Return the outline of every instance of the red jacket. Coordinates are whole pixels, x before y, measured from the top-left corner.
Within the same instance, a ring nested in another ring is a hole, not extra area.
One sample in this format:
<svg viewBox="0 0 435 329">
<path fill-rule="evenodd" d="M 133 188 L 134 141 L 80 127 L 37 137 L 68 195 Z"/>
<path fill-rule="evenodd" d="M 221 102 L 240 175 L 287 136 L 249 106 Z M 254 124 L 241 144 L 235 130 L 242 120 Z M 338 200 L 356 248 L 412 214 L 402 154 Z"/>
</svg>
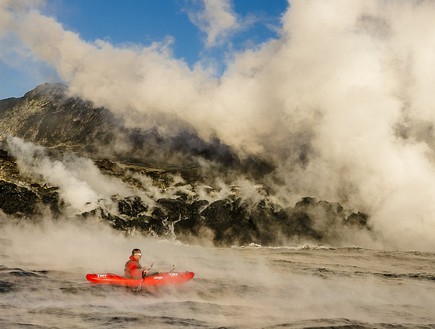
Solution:
<svg viewBox="0 0 435 329">
<path fill-rule="evenodd" d="M 126 262 L 125 267 L 125 277 L 138 279 L 140 278 L 141 280 L 142 276 L 142 269 L 143 271 L 141 264 L 137 261 L 135 260 L 133 256 L 130 256 L 130 260 Z"/>
</svg>

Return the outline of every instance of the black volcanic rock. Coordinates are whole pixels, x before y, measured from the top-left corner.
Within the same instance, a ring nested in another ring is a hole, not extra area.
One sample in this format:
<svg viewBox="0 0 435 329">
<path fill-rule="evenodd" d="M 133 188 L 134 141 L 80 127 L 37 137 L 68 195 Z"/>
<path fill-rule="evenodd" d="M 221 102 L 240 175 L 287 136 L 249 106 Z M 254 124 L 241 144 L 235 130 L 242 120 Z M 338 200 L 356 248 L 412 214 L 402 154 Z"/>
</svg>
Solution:
<svg viewBox="0 0 435 329">
<path fill-rule="evenodd" d="M 137 195 L 122 197 L 115 195 L 92 210 L 78 216 L 84 219 L 100 218 L 116 229 L 128 232 L 141 232 L 147 235 L 172 238 L 199 237 L 205 229 L 213 234 L 213 242 L 219 246 L 242 245 L 253 243 L 264 245 L 275 245 L 293 241 L 312 241 L 320 243 L 330 243 L 330 241 L 340 241 L 340 234 L 343 227 L 348 226 L 356 229 L 369 231 L 367 215 L 361 212 L 351 213 L 348 217 L 346 212 L 340 204 L 321 201 L 307 197 L 296 203 L 294 207 L 283 208 L 267 199 L 267 192 L 262 200 L 254 203 L 248 200 L 242 200 L 236 193 L 211 203 L 206 200 L 199 199 L 197 195 L 188 195 L 180 191 L 171 198 L 156 199 L 153 204 L 147 204 Z M 6 214 L 22 218 L 34 218 L 45 215 L 47 208 L 55 218 L 64 215 L 67 207 L 61 198 L 58 189 L 32 180 L 28 177 L 20 176 L 19 170 L 13 158 L 4 150 L 0 150 L 0 177 L 7 177 L 15 182 L 0 179 L 0 209 Z M 149 174 L 155 184 L 176 189 L 177 185 L 172 186 L 170 176 L 175 173 L 137 166 L 126 166 L 127 170 L 117 163 L 107 159 L 95 161 L 104 174 L 122 179 L 125 185 L 140 189 L 145 187 L 131 177 L 131 169 L 138 175 Z M 106 203 L 115 203 L 118 207 L 105 207 Z"/>
<path fill-rule="evenodd" d="M 132 196 L 128 197 L 118 201 L 118 209 L 119 213 L 125 215 L 129 217 L 137 217 L 142 213 L 147 211 L 148 207 L 141 201 L 140 197 L 136 196 Z"/>
<path fill-rule="evenodd" d="M 217 189 L 212 187 L 214 181 L 213 176 L 224 177 L 230 186 L 232 177 L 252 178 L 253 183 L 274 169 L 271 163 L 255 157 L 240 159 L 234 151 L 216 138 L 207 142 L 188 129 L 171 136 L 162 136 L 157 129 L 142 130 L 123 127 L 122 118 L 117 118 L 107 109 L 94 107 L 91 102 L 67 96 L 67 87 L 60 84 L 53 85 L 47 84 L 38 87 L 21 98 L 13 98 L 0 101 L 0 140 L 9 135 L 50 148 L 46 156 L 61 162 L 64 154 L 75 154 L 92 159 L 101 174 L 122 184 L 131 195 L 113 195 L 104 200 L 89 202 L 83 207 L 86 211 L 74 209 L 63 201 L 61 191 L 55 186 L 50 186 L 43 181 L 41 176 L 35 177 L 22 173 L 16 161 L 7 151 L 7 140 L 0 144 L 0 210 L 8 216 L 23 218 L 34 218 L 50 215 L 56 218 L 91 220 L 103 220 L 114 228 L 128 233 L 139 232 L 145 235 L 192 240 L 206 231 L 216 245 L 225 246 L 255 243 L 265 245 L 279 245 L 294 241 L 305 241 L 334 244 L 343 241 L 342 231 L 347 230 L 370 232 L 368 215 L 361 212 L 350 212 L 337 203 L 306 197 L 292 206 L 275 204 L 272 191 L 258 191 L 255 201 L 243 198 L 236 187 L 222 197 Z M 212 170 L 205 173 L 198 169 L 199 163 L 205 161 Z M 119 149 L 111 146 L 119 141 L 125 148 Z"/>
<path fill-rule="evenodd" d="M 38 196 L 33 192 L 26 188 L 15 185 L 15 184 L 3 181 L 0 181 L 0 208 L 7 214 L 21 214 L 25 216 L 30 216 L 36 214 L 36 205 L 38 200 Z"/>
<path fill-rule="evenodd" d="M 29 188 L 12 183 L 0 180 L 0 208 L 4 213 L 18 217 L 29 217 L 42 214 L 43 207 L 48 206 L 54 216 L 58 216 L 61 212 L 62 206 L 62 202 L 60 199 L 56 188 L 50 188 L 42 187 L 36 184 Z"/>
<path fill-rule="evenodd" d="M 346 220 L 346 224 L 355 226 L 362 227 L 366 228 L 370 230 L 371 228 L 368 224 L 368 215 L 364 213 L 360 212 L 356 212 L 349 215 Z"/>
<path fill-rule="evenodd" d="M 7 151 L 0 149 L 0 208 L 4 213 L 20 217 L 22 216 L 27 217 L 40 214 L 44 207 L 48 207 L 55 218 L 61 213 L 62 203 L 56 187 L 42 186 L 36 182 L 30 181 L 28 177 L 22 177 L 15 160 Z"/>
<path fill-rule="evenodd" d="M 249 212 L 245 204 L 243 204 L 239 198 L 234 199 L 226 198 L 228 199 L 219 200 L 213 203 L 202 212 L 202 214 L 205 218 L 205 225 L 215 233 L 214 242 L 221 245 L 246 244 L 252 242 L 252 238 L 255 228 Z"/>
</svg>

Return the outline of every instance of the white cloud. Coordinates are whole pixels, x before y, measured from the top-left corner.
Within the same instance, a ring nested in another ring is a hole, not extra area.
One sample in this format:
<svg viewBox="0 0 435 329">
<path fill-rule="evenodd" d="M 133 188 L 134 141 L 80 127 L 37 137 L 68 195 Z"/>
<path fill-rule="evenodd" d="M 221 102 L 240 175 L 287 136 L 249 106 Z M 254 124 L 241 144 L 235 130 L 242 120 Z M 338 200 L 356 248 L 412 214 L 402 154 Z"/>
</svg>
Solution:
<svg viewBox="0 0 435 329">
<path fill-rule="evenodd" d="M 206 34 L 206 47 L 210 48 L 221 44 L 226 41 L 229 36 L 240 29 L 240 23 L 236 14 L 233 10 L 231 0 L 203 0 L 203 10 L 194 12 L 190 10 L 189 15 L 190 20 L 202 31 Z"/>
</svg>

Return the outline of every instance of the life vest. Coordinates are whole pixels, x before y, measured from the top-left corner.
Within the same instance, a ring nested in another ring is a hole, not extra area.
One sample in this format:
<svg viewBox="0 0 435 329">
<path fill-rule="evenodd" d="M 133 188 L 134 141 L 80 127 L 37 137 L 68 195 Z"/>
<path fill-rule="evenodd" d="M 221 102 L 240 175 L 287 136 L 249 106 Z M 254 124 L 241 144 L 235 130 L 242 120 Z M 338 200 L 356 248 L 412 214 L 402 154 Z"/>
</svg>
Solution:
<svg viewBox="0 0 435 329">
<path fill-rule="evenodd" d="M 142 270 L 143 270 L 141 265 L 138 261 L 134 259 L 134 256 L 130 256 L 130 260 L 126 262 L 124 271 L 125 273 L 125 277 L 132 278 L 142 278 Z"/>
</svg>

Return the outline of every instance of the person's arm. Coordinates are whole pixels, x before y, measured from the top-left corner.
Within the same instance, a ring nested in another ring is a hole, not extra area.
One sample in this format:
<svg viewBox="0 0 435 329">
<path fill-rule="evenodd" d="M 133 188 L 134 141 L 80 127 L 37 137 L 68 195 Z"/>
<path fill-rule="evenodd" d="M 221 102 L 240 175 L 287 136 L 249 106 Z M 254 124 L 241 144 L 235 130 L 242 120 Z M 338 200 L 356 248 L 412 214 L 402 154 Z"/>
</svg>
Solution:
<svg viewBox="0 0 435 329">
<path fill-rule="evenodd" d="M 144 269 L 136 264 L 133 264 L 130 271 L 132 277 L 135 278 L 141 278 L 142 276 L 143 270 Z"/>
<path fill-rule="evenodd" d="M 142 277 L 145 277 L 148 273 L 151 268 L 152 268 L 153 264 L 153 263 L 147 268 L 142 268 Z"/>
</svg>

